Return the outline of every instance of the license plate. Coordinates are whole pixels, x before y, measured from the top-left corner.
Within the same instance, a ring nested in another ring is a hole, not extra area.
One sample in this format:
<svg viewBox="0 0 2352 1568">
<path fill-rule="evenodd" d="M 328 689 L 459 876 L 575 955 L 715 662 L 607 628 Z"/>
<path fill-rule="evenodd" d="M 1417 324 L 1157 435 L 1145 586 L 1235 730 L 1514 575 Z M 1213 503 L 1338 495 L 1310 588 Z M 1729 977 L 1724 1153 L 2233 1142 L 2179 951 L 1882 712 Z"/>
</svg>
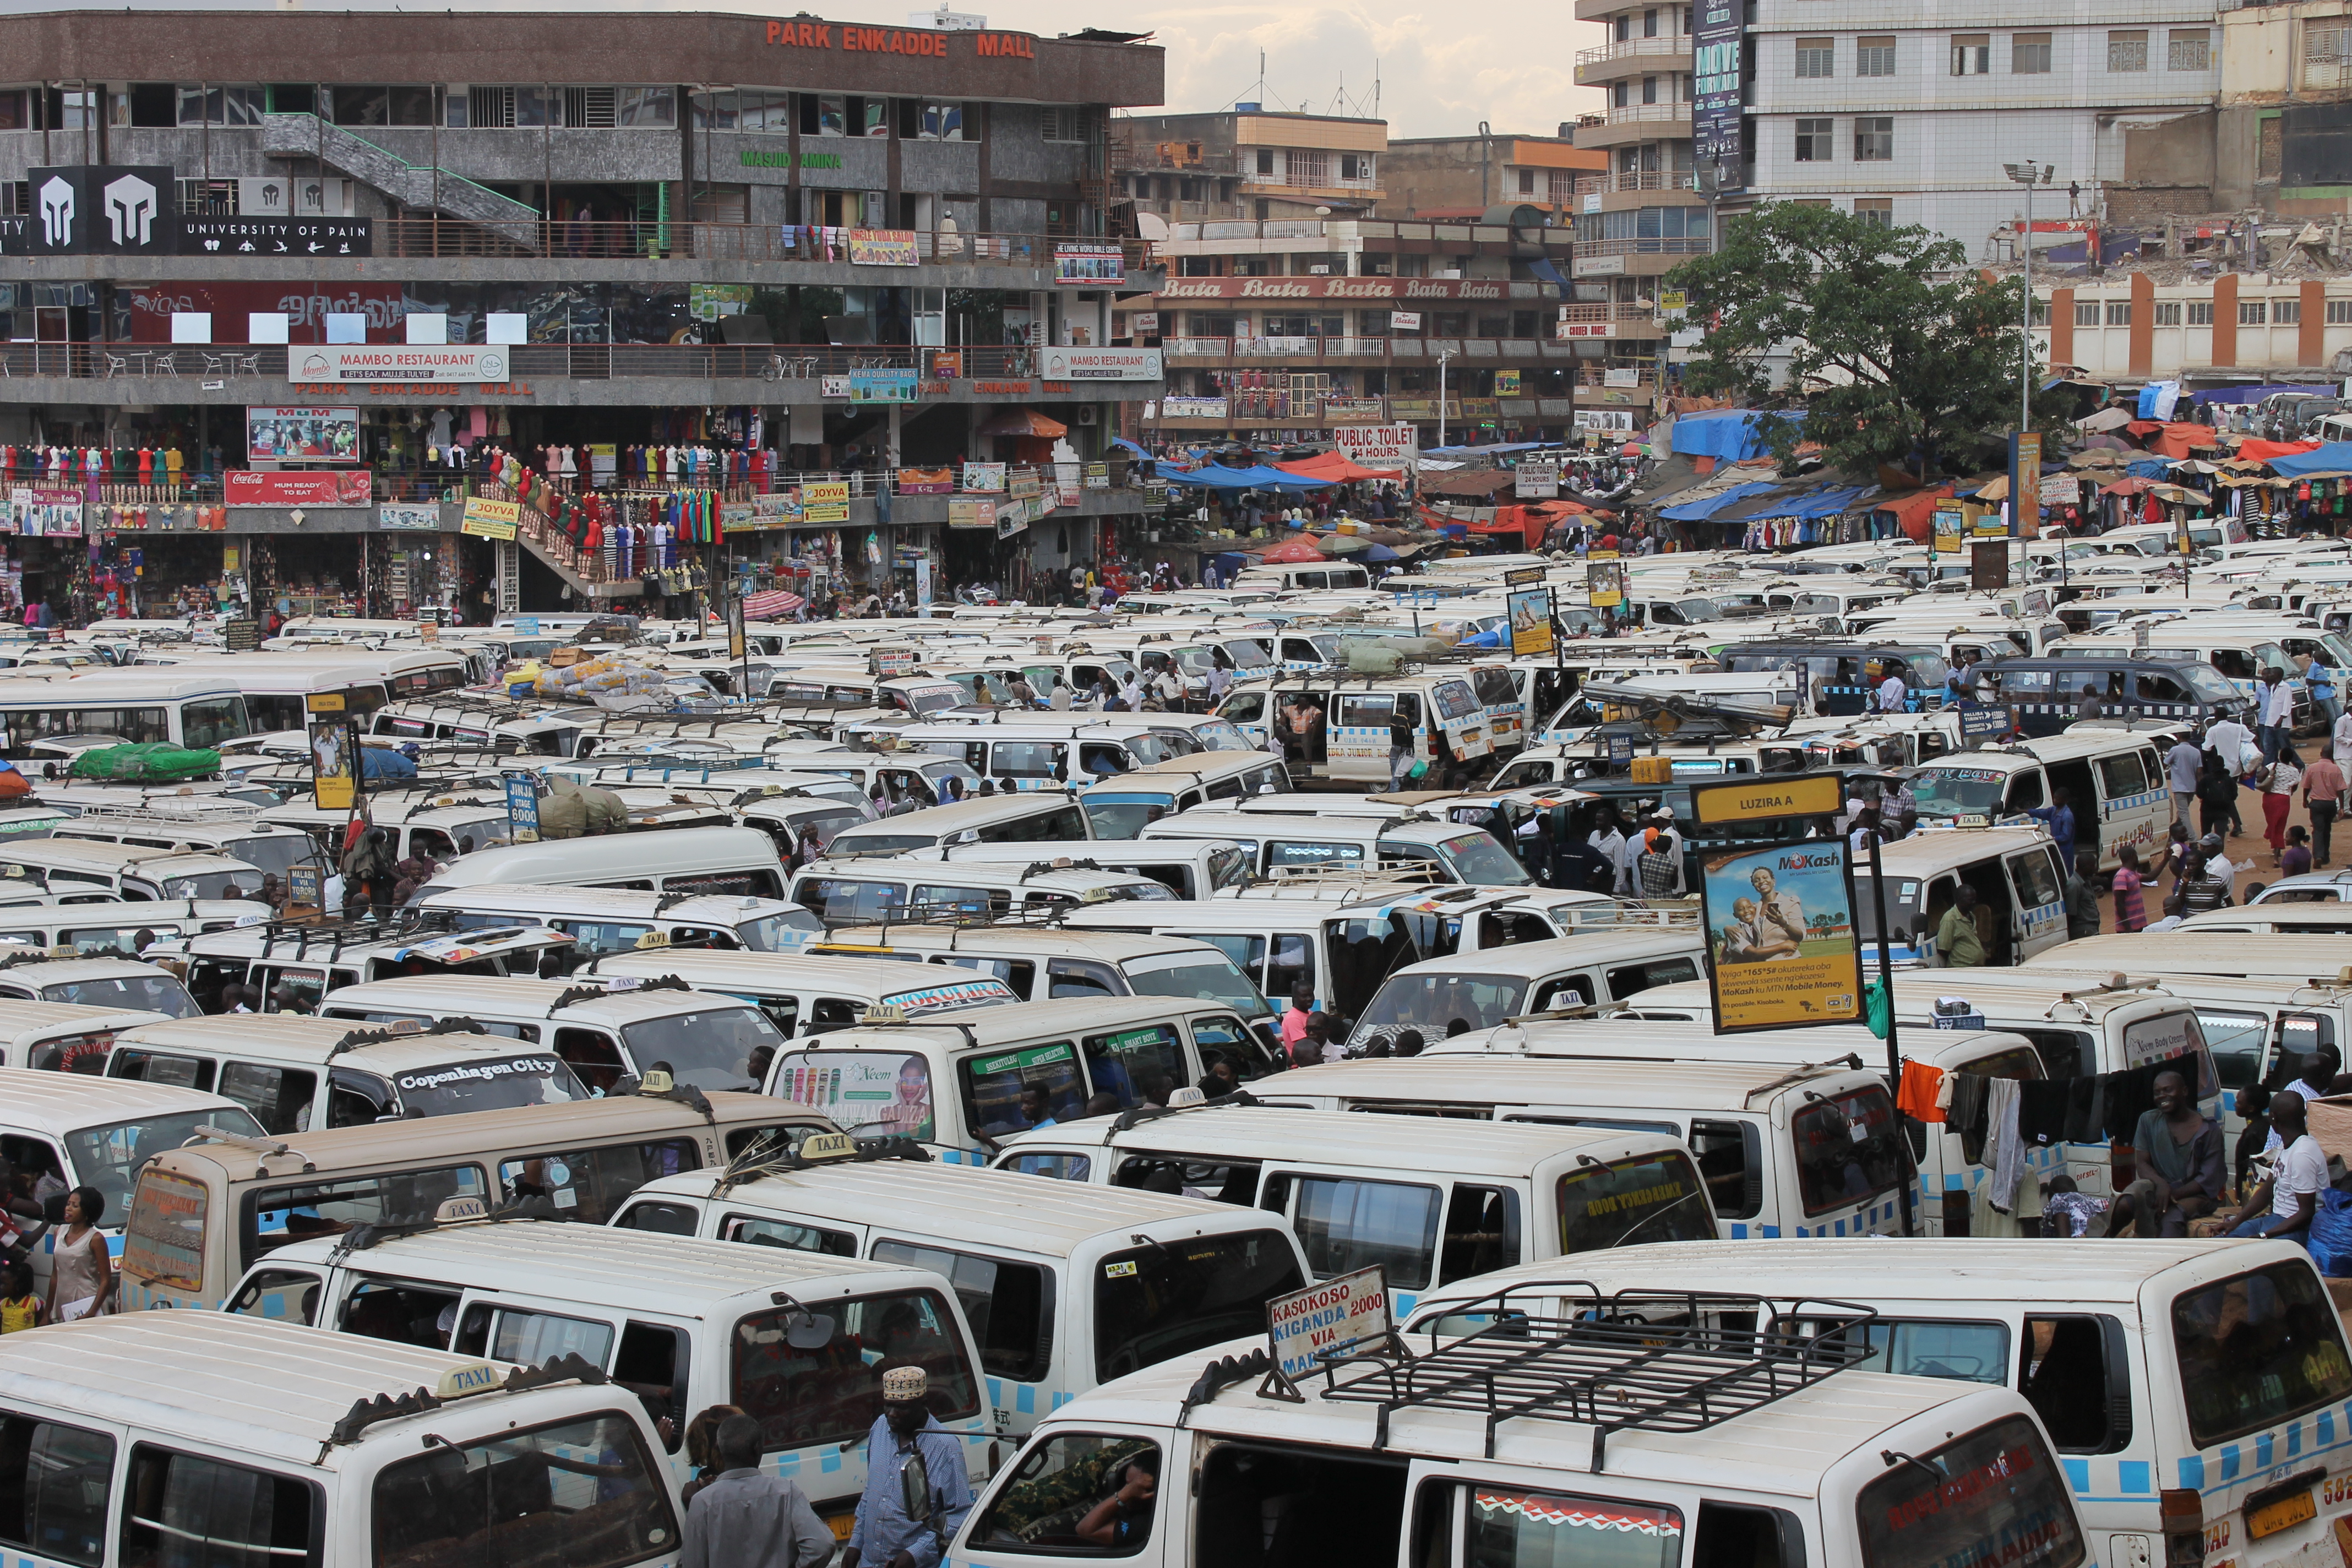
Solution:
<svg viewBox="0 0 2352 1568">
<path fill-rule="evenodd" d="M 2311 1520 L 2317 1515 L 2316 1502 L 2309 1490 L 2302 1492 L 2264 1505 L 2247 1515 L 2247 1532 L 2250 1540 L 2260 1540 Z"/>
<path fill-rule="evenodd" d="M 836 1541 L 845 1542 L 851 1534 L 855 1525 L 855 1513 L 829 1516 L 826 1521 Z"/>
</svg>

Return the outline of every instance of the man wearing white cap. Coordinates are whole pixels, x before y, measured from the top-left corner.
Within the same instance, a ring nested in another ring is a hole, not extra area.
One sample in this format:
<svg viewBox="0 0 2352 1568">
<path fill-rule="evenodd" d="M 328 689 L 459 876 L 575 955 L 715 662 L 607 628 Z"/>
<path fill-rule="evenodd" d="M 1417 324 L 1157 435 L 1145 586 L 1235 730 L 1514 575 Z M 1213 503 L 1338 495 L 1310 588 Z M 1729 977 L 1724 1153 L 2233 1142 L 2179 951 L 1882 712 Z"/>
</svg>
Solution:
<svg viewBox="0 0 2352 1568">
<path fill-rule="evenodd" d="M 928 1405 L 928 1374 L 919 1365 L 886 1367 L 882 1378 L 883 1411 L 869 1435 L 867 1479 L 840 1568 L 856 1568 L 869 1557 L 880 1568 L 936 1568 L 973 1502 L 961 1441 L 937 1420 Z"/>
</svg>

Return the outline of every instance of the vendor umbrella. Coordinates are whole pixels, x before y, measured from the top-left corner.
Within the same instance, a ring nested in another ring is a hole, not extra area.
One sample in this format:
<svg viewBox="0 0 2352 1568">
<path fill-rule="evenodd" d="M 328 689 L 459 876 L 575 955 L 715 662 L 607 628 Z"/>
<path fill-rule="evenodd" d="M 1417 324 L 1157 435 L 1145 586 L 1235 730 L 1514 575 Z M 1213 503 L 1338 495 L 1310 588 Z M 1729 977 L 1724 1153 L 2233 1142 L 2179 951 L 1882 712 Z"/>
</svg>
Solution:
<svg viewBox="0 0 2352 1568">
<path fill-rule="evenodd" d="M 1304 533 L 1296 534 L 1261 553 L 1257 559 L 1263 563 L 1316 563 L 1327 559 L 1312 540 Z"/>
<path fill-rule="evenodd" d="M 1001 413 L 979 427 L 975 434 L 989 436 L 1024 437 L 1039 438 L 1057 438 L 1066 435 L 1068 426 L 1027 408 L 1013 408 Z"/>
<path fill-rule="evenodd" d="M 1370 539 L 1360 535 L 1334 533 L 1318 541 L 1323 552 L 1332 556 L 1351 555 L 1375 548 Z"/>
<path fill-rule="evenodd" d="M 1360 560 L 1367 563 L 1384 563 L 1401 559 L 1399 552 L 1383 544 L 1368 542 L 1360 553 Z"/>
</svg>

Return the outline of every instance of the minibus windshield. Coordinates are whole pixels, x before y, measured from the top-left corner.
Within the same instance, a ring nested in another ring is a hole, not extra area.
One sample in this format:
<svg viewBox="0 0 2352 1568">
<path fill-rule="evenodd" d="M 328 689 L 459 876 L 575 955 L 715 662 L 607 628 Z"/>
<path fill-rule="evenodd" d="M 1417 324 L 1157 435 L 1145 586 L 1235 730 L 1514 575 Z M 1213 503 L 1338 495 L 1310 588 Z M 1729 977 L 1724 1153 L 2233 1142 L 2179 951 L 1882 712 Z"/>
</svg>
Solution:
<svg viewBox="0 0 2352 1568">
<path fill-rule="evenodd" d="M 1201 999 L 1220 1002 L 1250 1017 L 1270 1015 L 1273 1011 L 1265 997 L 1222 950 L 1211 949 L 1205 952 L 1148 955 L 1125 961 L 1121 965 L 1135 994 Z"/>
<path fill-rule="evenodd" d="M 175 1018 L 195 1016 L 200 1010 L 181 982 L 170 975 L 160 972 L 152 975 L 118 976 L 57 984 L 41 988 L 43 1001 L 89 1006 L 159 1012 Z"/>
<path fill-rule="evenodd" d="M 751 1058 L 763 1047 L 772 1054 L 784 1046 L 786 1037 L 756 1007 L 736 1006 L 683 1013 L 625 1026 L 621 1033 L 640 1075 L 658 1066 L 671 1072 L 677 1084 L 709 1090 L 760 1091 Z"/>
<path fill-rule="evenodd" d="M 168 900 L 217 900 L 258 897 L 261 872 L 219 871 L 171 877 L 162 881 L 163 896 Z"/>
<path fill-rule="evenodd" d="M 2015 1568 L 2071 1568 L 2085 1560 L 2084 1543 L 2065 1482 L 2032 1420 L 2014 1415 L 1889 1468 L 1862 1488 L 1856 1501 L 1857 1522 L 1865 1568 L 1907 1568 L 1927 1563 L 1999 1562 Z"/>
<path fill-rule="evenodd" d="M 950 1422 L 977 1414 L 976 1380 L 955 1330 L 957 1321 L 938 1291 L 924 1289 L 758 1310 L 737 1321 L 732 1337 L 731 1403 L 761 1422 L 766 1452 L 862 1442 L 880 1408 L 883 1366 L 918 1364 L 928 1373 L 928 1399 L 938 1420 Z M 824 1341 L 807 1349 L 820 1333 Z"/>
<path fill-rule="evenodd" d="M 430 1117 L 465 1111 L 512 1109 L 588 1099 L 585 1089 L 566 1064 L 551 1055 L 532 1055 L 446 1063 L 418 1070 L 392 1074 L 404 1114 Z"/>
<path fill-rule="evenodd" d="M 1562 1254 L 1627 1245 L 1716 1238 L 1717 1225 L 1702 1182 L 1686 1153 L 1674 1150 L 1622 1158 L 1606 1163 L 1584 1164 L 1559 1179 L 1559 1194 Z"/>
<path fill-rule="evenodd" d="M 1144 826 L 1170 814 L 1172 805 L 1173 790 L 1142 793 L 1129 791 L 1108 795 L 1090 790 L 1081 799 L 1097 838 L 1129 839 L 1139 837 Z"/>
<path fill-rule="evenodd" d="M 741 922 L 733 928 L 745 948 L 752 952 L 779 952 L 798 951 L 812 936 L 821 935 L 825 928 L 814 915 L 803 910 L 793 910 Z"/>
<path fill-rule="evenodd" d="M 1987 815 L 1999 811 L 2009 774 L 1997 769 L 1957 768 L 1927 768 L 1914 777 L 1914 796 L 1919 815 L 1923 816 Z"/>
<path fill-rule="evenodd" d="M 1526 982 L 1507 975 L 1461 973 L 1398 975 L 1385 984 L 1359 1020 L 1359 1028 L 1419 1029 L 1425 1039 L 1445 1037 L 1463 1031 L 1452 1027 L 1457 1020 L 1475 1029 L 1495 1026 L 1518 1012 Z"/>
<path fill-rule="evenodd" d="M 1475 829 L 1444 839 L 1439 846 L 1439 855 L 1464 882 L 1482 886 L 1531 886 L 1533 879 L 1523 865 L 1507 850 L 1499 841 L 1484 829 Z"/>
<path fill-rule="evenodd" d="M 2336 1404 L 2352 1393 L 2352 1359 L 2347 1359 L 2341 1325 L 2325 1289 L 2308 1263 L 2297 1258 L 2224 1279 L 2176 1296 L 2171 1310 L 2175 1353 L 2192 1438 L 2200 1448 L 2293 1420 L 2303 1414 Z"/>
<path fill-rule="evenodd" d="M 65 1141 L 75 1182 L 98 1188 L 105 1201 L 101 1222 L 110 1226 L 121 1225 L 130 1212 L 135 1175 L 147 1159 L 180 1146 L 194 1137 L 199 1127 L 210 1126 L 224 1131 L 258 1137 L 265 1131 L 251 1113 L 241 1107 L 226 1106 L 212 1110 L 167 1113 L 137 1120 L 95 1125 L 69 1132 Z"/>
<path fill-rule="evenodd" d="M 421 1454 L 388 1465 L 375 1477 L 373 1498 L 374 1568 L 425 1568 L 446 1562 L 555 1563 L 572 1568 L 612 1568 L 667 1553 L 677 1538 L 676 1516 L 641 1435 L 625 1416 L 605 1412 L 455 1445 L 436 1439 Z"/>
<path fill-rule="evenodd" d="M 1106 1255 L 1096 1282 L 1096 1374 L 1103 1383 L 1203 1347 L 1263 1331 L 1265 1301 L 1305 1284 L 1290 1238 L 1279 1230 L 1204 1237 Z"/>
</svg>

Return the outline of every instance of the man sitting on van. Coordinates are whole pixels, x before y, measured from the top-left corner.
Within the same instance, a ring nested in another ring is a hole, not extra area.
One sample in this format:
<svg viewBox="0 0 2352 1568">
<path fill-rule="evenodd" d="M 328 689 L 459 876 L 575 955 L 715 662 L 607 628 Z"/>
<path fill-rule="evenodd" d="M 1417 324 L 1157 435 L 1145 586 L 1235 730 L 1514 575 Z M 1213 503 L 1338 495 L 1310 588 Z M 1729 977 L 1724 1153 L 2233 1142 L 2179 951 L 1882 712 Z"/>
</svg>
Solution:
<svg viewBox="0 0 2352 1568">
<path fill-rule="evenodd" d="M 2232 1226 L 2227 1234 L 2233 1238 L 2268 1237 L 2302 1243 L 2317 1211 L 2317 1193 L 2328 1184 L 2326 1153 L 2308 1131 L 2305 1100 L 2294 1089 L 2282 1089 L 2272 1098 L 2270 1114 L 2273 1128 L 2284 1141 L 2272 1172 L 2240 1208 L 2221 1215 Z"/>
<path fill-rule="evenodd" d="M 2118 1196 L 2109 1215 L 2106 1236 L 2116 1236 L 2129 1225 L 2141 1238 L 2186 1237 L 2189 1221 L 2210 1213 L 2220 1200 L 2226 1178 L 2222 1138 L 2219 1123 L 2201 1113 L 2182 1074 L 2168 1070 L 2156 1076 L 2151 1086 L 2156 1108 L 2141 1114 L 2134 1132 L 2137 1176 Z"/>
</svg>

